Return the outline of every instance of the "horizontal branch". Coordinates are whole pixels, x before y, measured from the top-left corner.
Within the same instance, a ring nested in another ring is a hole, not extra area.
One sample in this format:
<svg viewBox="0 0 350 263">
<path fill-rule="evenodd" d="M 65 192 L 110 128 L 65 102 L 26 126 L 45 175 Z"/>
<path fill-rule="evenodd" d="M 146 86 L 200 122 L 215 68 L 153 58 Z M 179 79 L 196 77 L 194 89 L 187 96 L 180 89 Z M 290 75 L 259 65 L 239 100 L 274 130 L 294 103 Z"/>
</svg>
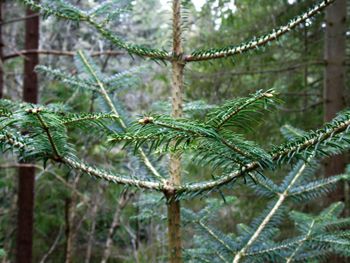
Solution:
<svg viewBox="0 0 350 263">
<path fill-rule="evenodd" d="M 39 14 L 34 14 L 30 15 L 22 17 L 11 19 L 4 21 L 1 22 L 0 25 L 1 26 L 8 24 L 9 24 L 22 21 L 32 18 L 39 16 Z"/>
<path fill-rule="evenodd" d="M 77 54 L 76 53 L 75 51 L 52 50 L 37 50 L 33 49 L 31 50 L 22 50 L 11 54 L 5 55 L 3 56 L 2 60 L 7 60 L 21 56 L 29 55 L 34 54 L 45 55 L 66 56 L 73 57 Z M 90 53 L 92 57 L 100 56 L 104 55 L 115 56 L 127 54 L 125 52 L 109 50 L 106 51 L 94 52 Z"/>
<path fill-rule="evenodd" d="M 168 188 L 166 183 L 158 182 L 154 182 L 142 180 L 127 178 L 108 173 L 108 172 L 92 167 L 80 161 L 74 160 L 68 157 L 63 157 L 62 162 L 73 168 L 90 175 L 96 178 L 105 180 L 106 181 L 114 183 L 127 185 L 142 188 L 155 190 L 162 191 L 168 191 L 173 189 L 169 186 Z"/>
<path fill-rule="evenodd" d="M 28 168 L 32 167 L 46 173 L 52 174 L 53 176 L 65 186 L 71 190 L 76 194 L 81 197 L 82 200 L 88 205 L 89 205 L 90 199 L 89 197 L 85 195 L 75 188 L 70 184 L 66 181 L 60 176 L 54 172 L 43 167 L 35 164 L 29 163 L 7 163 L 9 164 L 4 164 L 0 165 L 0 169 L 9 169 L 13 168 L 16 169 L 22 167 Z"/>
<path fill-rule="evenodd" d="M 278 39 L 280 37 L 307 20 L 335 1 L 336 0 L 324 0 L 311 8 L 303 14 L 293 19 L 287 24 L 271 31 L 269 34 L 256 38 L 242 44 L 230 46 L 222 48 L 213 48 L 205 50 L 196 50 L 189 55 L 185 56 L 184 59 L 186 62 L 201 61 L 214 59 L 223 58 L 246 52 L 258 48 Z"/>
<path fill-rule="evenodd" d="M 260 164 L 257 160 L 246 165 L 240 170 L 232 173 L 219 179 L 200 183 L 195 183 L 187 184 L 180 186 L 176 189 L 179 194 L 183 193 L 209 191 L 214 188 L 222 186 L 240 177 L 249 172 L 256 170 L 260 168 Z M 334 135 L 345 131 L 349 128 L 350 124 L 350 117 L 347 120 L 341 123 L 336 127 L 332 129 L 327 129 L 327 131 L 319 136 L 316 136 L 299 144 L 295 145 L 290 148 L 283 150 L 277 152 L 272 155 L 272 160 L 276 161 L 282 158 L 291 154 L 297 150 L 302 150 L 331 138 Z"/>
</svg>

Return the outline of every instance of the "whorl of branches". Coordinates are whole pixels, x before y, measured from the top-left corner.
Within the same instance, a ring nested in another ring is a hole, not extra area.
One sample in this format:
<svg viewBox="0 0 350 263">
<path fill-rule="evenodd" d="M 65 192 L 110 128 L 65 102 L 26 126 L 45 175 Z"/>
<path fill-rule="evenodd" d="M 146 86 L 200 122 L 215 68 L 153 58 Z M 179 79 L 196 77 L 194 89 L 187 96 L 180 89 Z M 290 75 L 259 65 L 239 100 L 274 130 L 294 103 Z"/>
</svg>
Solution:
<svg viewBox="0 0 350 263">
<path fill-rule="evenodd" d="M 111 2 L 107 1 L 90 11 L 84 11 L 62 0 L 48 1 L 44 1 L 40 3 L 34 0 L 21 0 L 22 2 L 45 16 L 53 16 L 64 19 L 79 22 L 84 22 L 96 29 L 99 34 L 116 46 L 126 51 L 131 55 L 136 55 L 162 61 L 182 60 L 184 62 L 202 61 L 228 57 L 250 51 L 266 45 L 276 40 L 309 19 L 334 2 L 336 0 L 324 0 L 316 4 L 304 13 L 291 19 L 287 24 L 271 31 L 270 33 L 259 37 L 255 37 L 251 40 L 237 45 L 232 45 L 221 48 L 214 48 L 194 50 L 191 54 L 185 55 L 178 57 L 173 54 L 162 49 L 156 49 L 144 46 L 128 43 L 107 28 L 106 25 L 115 14 L 111 11 L 115 8 Z M 107 15 L 103 16 L 104 11 Z M 108 15 L 109 11 L 113 13 Z"/>
<path fill-rule="evenodd" d="M 97 169 L 77 160 L 73 146 L 68 142 L 67 125 L 71 127 L 82 128 L 87 124 L 94 124 L 105 133 L 111 133 L 107 123 L 117 121 L 119 117 L 114 114 L 91 113 L 73 114 L 63 112 L 58 109 L 53 110 L 42 106 L 33 108 L 31 104 L 18 104 L 3 100 L 0 106 L 1 115 L 0 120 L 1 133 L 0 142 L 2 148 L 15 150 L 25 148 L 29 151 L 24 158 L 50 159 L 57 162 L 65 163 L 74 168 L 99 178 L 116 183 L 161 191 L 175 191 L 179 197 L 194 196 L 219 189 L 240 177 L 250 177 L 255 178 L 254 172 L 261 172 L 266 168 L 270 169 L 296 159 L 305 159 L 311 152 L 318 156 L 330 155 L 349 148 L 350 144 L 349 132 L 350 128 L 350 111 L 345 111 L 321 129 L 316 131 L 306 132 L 285 144 L 280 145 L 274 150 L 265 155 L 257 153 L 251 162 L 252 154 L 257 151 L 256 146 L 243 144 L 244 140 L 238 139 L 233 147 L 225 134 L 217 133 L 214 127 L 204 125 L 185 119 L 174 119 L 163 116 L 152 118 L 142 119 L 131 129 L 131 134 L 121 135 L 120 140 L 128 140 L 128 136 L 132 137 L 132 141 L 152 139 L 159 141 L 155 144 L 160 144 L 159 140 L 168 140 L 167 144 L 176 139 L 209 139 L 212 144 L 218 144 L 218 148 L 226 148 L 225 152 L 230 151 L 234 158 L 227 161 L 237 162 L 237 166 L 229 174 L 207 182 L 181 184 L 180 186 L 170 186 L 164 181 L 143 180 L 117 176 Z M 27 131 L 29 135 L 20 134 L 8 136 L 14 129 Z M 223 110 L 236 111 L 231 108 L 227 109 L 224 103 Z M 217 155 L 216 158 L 221 158 L 226 161 L 224 156 Z M 201 152 L 201 148 L 190 148 Z M 205 157 L 202 163 L 206 163 Z M 139 144 L 136 149 L 143 145 Z"/>
</svg>

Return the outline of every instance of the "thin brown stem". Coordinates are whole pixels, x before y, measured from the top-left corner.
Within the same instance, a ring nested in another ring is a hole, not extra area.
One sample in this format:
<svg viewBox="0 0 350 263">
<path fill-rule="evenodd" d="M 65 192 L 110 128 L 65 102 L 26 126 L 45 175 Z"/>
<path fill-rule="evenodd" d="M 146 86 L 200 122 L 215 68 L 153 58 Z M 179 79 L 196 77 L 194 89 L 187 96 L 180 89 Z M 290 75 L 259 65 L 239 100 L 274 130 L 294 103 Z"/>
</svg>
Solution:
<svg viewBox="0 0 350 263">
<path fill-rule="evenodd" d="M 108 232 L 108 236 L 106 241 L 102 261 L 101 259 L 101 263 L 106 263 L 108 260 L 110 256 L 111 250 L 113 243 L 113 237 L 116 231 L 120 226 L 121 219 L 120 219 L 122 211 L 134 195 L 134 193 L 126 190 L 122 192 L 121 196 L 119 199 L 116 209 L 114 213 L 112 224 L 111 224 Z"/>
<path fill-rule="evenodd" d="M 182 47 L 181 34 L 181 0 L 173 0 L 173 55 L 174 59 L 172 63 L 172 116 L 176 118 L 180 117 L 182 114 L 183 108 L 182 110 L 183 81 L 184 73 L 183 75 L 184 65 L 182 58 L 183 51 Z M 174 200 L 175 193 L 167 193 L 168 204 L 167 205 L 168 220 L 169 256 L 169 261 L 172 263 L 182 263 L 181 225 L 180 202 Z M 172 154 L 170 157 L 170 182 L 173 187 L 181 184 L 181 159 L 179 154 Z"/>
<path fill-rule="evenodd" d="M 32 55 L 30 54 L 47 55 L 63 56 L 74 57 L 77 53 L 74 51 L 50 50 L 30 49 L 28 50 L 21 50 L 11 54 L 5 55 L 3 57 L 3 61 L 7 60 L 21 56 Z M 117 56 L 126 54 L 125 52 L 109 50 L 98 52 L 93 52 L 90 56 L 95 57 L 106 55 L 111 56 Z"/>
</svg>

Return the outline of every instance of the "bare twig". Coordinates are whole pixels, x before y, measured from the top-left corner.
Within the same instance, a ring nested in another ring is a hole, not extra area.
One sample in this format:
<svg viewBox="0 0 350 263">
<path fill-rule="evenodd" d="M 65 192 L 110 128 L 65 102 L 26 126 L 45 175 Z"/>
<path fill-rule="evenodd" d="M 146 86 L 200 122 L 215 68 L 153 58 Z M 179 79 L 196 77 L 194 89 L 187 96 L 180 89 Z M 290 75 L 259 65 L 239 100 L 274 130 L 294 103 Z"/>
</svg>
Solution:
<svg viewBox="0 0 350 263">
<path fill-rule="evenodd" d="M 59 230 L 59 232 L 57 236 L 47 253 L 45 254 L 44 255 L 40 261 L 40 263 L 45 263 L 45 262 L 49 256 L 50 256 L 57 246 L 58 243 L 60 239 L 63 232 L 61 227 Z"/>
<path fill-rule="evenodd" d="M 48 55 L 63 56 L 74 57 L 76 54 L 76 52 L 72 51 L 52 50 L 39 50 L 34 49 L 32 50 L 21 50 L 11 54 L 6 55 L 2 56 L 4 61 L 10 59 L 31 54 Z M 111 56 L 117 56 L 126 54 L 125 52 L 109 50 L 106 51 L 92 52 L 91 56 L 95 57 L 98 56 L 106 55 Z"/>
<path fill-rule="evenodd" d="M 120 225 L 120 221 L 121 213 L 124 208 L 134 195 L 134 193 L 126 190 L 124 191 L 123 191 L 118 202 L 113 218 L 112 224 L 111 224 L 108 232 L 108 236 L 106 241 L 103 256 L 101 262 L 102 263 L 106 263 L 110 255 L 112 245 L 113 241 L 113 236 L 116 230 Z"/>
</svg>

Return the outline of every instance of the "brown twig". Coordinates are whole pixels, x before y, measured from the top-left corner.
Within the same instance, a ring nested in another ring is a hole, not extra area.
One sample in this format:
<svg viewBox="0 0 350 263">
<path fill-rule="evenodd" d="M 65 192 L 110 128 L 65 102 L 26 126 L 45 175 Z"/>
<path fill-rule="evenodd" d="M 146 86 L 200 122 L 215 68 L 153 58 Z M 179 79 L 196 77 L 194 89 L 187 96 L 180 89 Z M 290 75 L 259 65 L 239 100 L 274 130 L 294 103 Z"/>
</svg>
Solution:
<svg viewBox="0 0 350 263">
<path fill-rule="evenodd" d="M 32 54 L 46 55 L 65 56 L 72 57 L 76 55 L 76 52 L 72 51 L 54 50 L 39 50 L 34 49 L 30 50 L 24 50 L 18 51 L 14 53 L 6 55 L 3 56 L 3 61 L 7 60 L 21 56 Z M 91 56 L 93 57 L 105 55 L 111 56 L 115 56 L 127 54 L 125 52 L 119 51 L 108 50 L 106 51 L 92 52 Z"/>
</svg>

